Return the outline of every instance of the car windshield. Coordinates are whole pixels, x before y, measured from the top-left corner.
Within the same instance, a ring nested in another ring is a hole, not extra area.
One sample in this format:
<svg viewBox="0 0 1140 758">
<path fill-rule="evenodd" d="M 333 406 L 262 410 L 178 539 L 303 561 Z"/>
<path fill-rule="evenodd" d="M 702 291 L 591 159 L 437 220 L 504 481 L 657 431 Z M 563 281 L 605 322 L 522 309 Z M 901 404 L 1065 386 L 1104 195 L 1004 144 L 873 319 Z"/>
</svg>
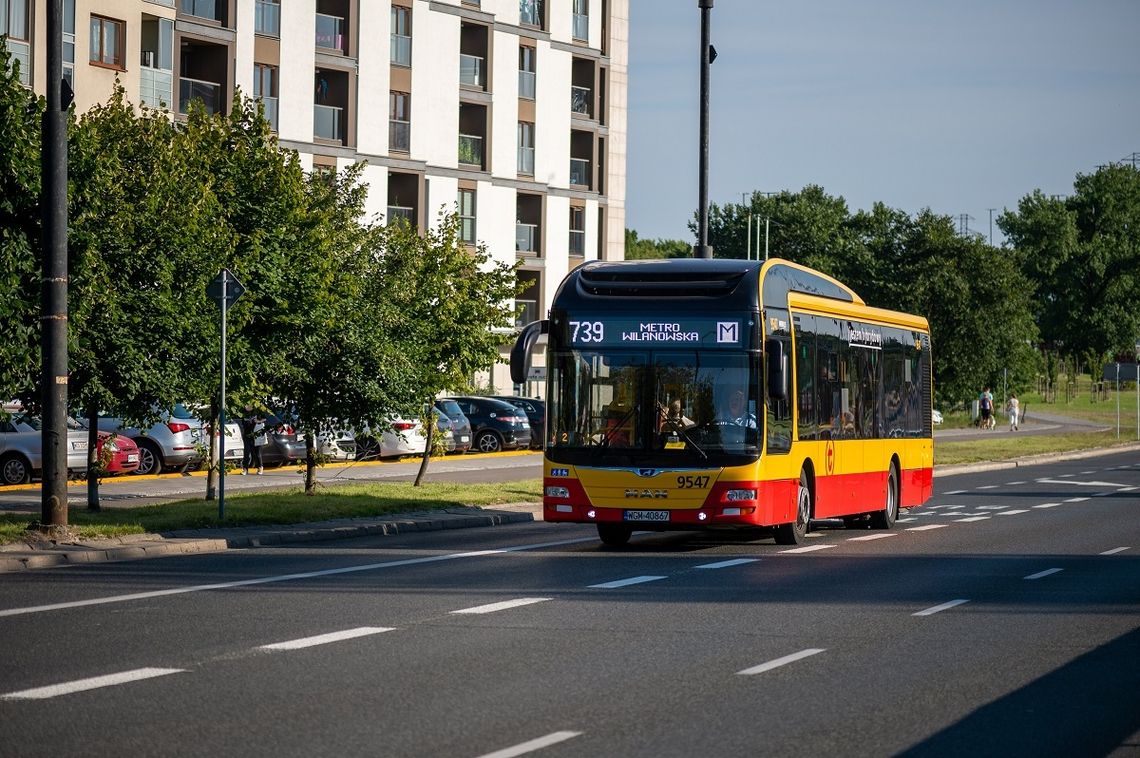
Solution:
<svg viewBox="0 0 1140 758">
<path fill-rule="evenodd" d="M 453 400 L 440 400 L 435 404 L 450 416 L 457 416 L 462 414 L 462 411 L 458 404 Z"/>
<path fill-rule="evenodd" d="M 20 413 L 13 416 L 13 421 L 18 424 L 22 424 L 30 429 L 26 431 L 42 431 L 43 425 L 40 417 L 29 413 Z M 84 431 L 86 428 L 70 416 L 66 418 L 65 424 L 68 430 L 73 431 Z"/>
</svg>

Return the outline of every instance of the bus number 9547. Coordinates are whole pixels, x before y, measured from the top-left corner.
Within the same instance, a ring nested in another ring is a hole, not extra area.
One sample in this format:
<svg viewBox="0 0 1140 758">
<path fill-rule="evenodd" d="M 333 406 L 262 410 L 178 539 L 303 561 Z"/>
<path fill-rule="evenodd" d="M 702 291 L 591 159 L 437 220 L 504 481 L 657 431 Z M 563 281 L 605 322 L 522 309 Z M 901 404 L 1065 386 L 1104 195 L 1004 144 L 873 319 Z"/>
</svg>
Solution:
<svg viewBox="0 0 1140 758">
<path fill-rule="evenodd" d="M 707 487 L 709 482 L 709 476 L 677 476 L 677 487 L 681 489 L 703 489 Z"/>
<path fill-rule="evenodd" d="M 601 343 L 604 339 L 604 324 L 600 321 L 575 321 L 571 320 L 569 323 L 573 331 L 571 338 L 571 343 Z"/>
</svg>

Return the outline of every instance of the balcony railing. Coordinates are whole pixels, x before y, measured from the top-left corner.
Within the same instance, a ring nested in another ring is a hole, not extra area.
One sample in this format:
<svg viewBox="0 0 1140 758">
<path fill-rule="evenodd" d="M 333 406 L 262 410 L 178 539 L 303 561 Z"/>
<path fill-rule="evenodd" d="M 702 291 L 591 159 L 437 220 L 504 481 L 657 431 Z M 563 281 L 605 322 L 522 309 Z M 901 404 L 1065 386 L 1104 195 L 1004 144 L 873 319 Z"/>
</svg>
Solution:
<svg viewBox="0 0 1140 758">
<path fill-rule="evenodd" d="M 140 67 L 140 99 L 142 103 L 151 108 L 158 109 L 169 109 L 173 99 L 172 95 L 173 77 L 172 72 L 148 67 Z"/>
<path fill-rule="evenodd" d="M 395 151 L 406 152 L 410 152 L 410 122 L 406 121 L 390 120 L 389 125 L 390 129 L 389 134 L 389 149 Z"/>
<path fill-rule="evenodd" d="M 412 40 L 410 36 L 395 34 L 391 34 L 391 50 L 390 63 L 407 67 L 411 67 L 411 44 Z"/>
<path fill-rule="evenodd" d="M 278 98 L 262 96 L 261 100 L 264 107 L 264 114 L 267 121 L 273 131 L 278 131 Z"/>
<path fill-rule="evenodd" d="M 460 134 L 458 144 L 458 161 L 462 164 L 481 166 L 483 165 L 483 136 Z"/>
<path fill-rule="evenodd" d="M 527 71 L 519 70 L 519 97 L 524 99 L 535 100 L 536 82 L 536 74 L 532 71 Z"/>
<path fill-rule="evenodd" d="M 531 147 L 520 147 L 518 149 L 518 173 L 528 175 L 534 175 L 535 148 Z"/>
<path fill-rule="evenodd" d="M 590 161 L 587 159 L 582 159 L 570 158 L 570 185 L 590 186 Z"/>
<path fill-rule="evenodd" d="M 581 41 L 588 41 L 589 35 L 588 31 L 589 27 L 589 18 L 587 14 L 573 13 L 572 32 L 573 39 Z"/>
<path fill-rule="evenodd" d="M 280 37 L 280 4 L 263 0 L 257 0 L 255 7 L 255 23 L 254 30 L 256 34 L 275 37 Z"/>
<path fill-rule="evenodd" d="M 569 255 L 583 256 L 585 251 L 585 232 L 578 230 L 570 230 L 569 235 Z"/>
<path fill-rule="evenodd" d="M 479 56 L 460 54 L 460 84 L 467 85 L 483 88 L 485 83 L 484 72 L 484 58 Z"/>
<path fill-rule="evenodd" d="M 575 86 L 571 87 L 571 108 L 572 112 L 582 114 L 589 116 L 592 115 L 592 90 L 587 87 Z"/>
<path fill-rule="evenodd" d="M 344 38 L 346 23 L 344 19 L 338 16 L 316 13 L 316 26 L 315 45 L 319 48 L 329 50 L 345 51 Z"/>
<path fill-rule="evenodd" d="M 343 108 L 334 106 L 314 105 L 314 137 L 332 141 L 343 141 L 341 129 Z"/>
<path fill-rule="evenodd" d="M 179 77 L 179 98 L 178 113 L 183 114 L 188 114 L 191 101 L 199 100 L 204 104 L 206 112 L 211 115 L 222 111 L 221 98 L 221 85 L 213 82 L 192 79 L 185 77 Z"/>
<path fill-rule="evenodd" d="M 415 226 L 415 210 L 413 207 L 388 205 L 387 208 L 387 219 L 386 223 L 390 225 L 399 222 Z"/>
<path fill-rule="evenodd" d="M 538 225 L 516 222 L 516 251 L 526 253 L 537 253 L 538 237 Z"/>
</svg>

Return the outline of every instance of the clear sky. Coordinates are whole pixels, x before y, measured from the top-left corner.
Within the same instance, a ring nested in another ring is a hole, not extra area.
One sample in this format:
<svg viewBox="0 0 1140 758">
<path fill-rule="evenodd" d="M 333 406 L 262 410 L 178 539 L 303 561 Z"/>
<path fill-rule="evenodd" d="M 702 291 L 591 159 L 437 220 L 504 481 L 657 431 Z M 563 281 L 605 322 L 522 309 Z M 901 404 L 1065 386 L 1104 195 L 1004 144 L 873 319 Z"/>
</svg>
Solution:
<svg viewBox="0 0 1140 758">
<path fill-rule="evenodd" d="M 911 214 L 926 208 L 952 217 L 970 214 L 969 229 L 989 235 L 990 208 L 1011 208 L 1036 188 L 1047 194 L 1069 194 L 1075 175 L 1140 152 L 1140 0 L 716 0 L 711 13 L 711 38 L 719 56 L 711 68 L 710 203 L 740 203 L 742 192 L 792 190 L 817 183 L 830 195 L 844 197 L 852 213 L 878 201 Z M 630 0 L 629 116 L 626 224 L 643 238 L 694 239 L 687 228 L 698 203 L 700 13 L 697 0 Z"/>
</svg>

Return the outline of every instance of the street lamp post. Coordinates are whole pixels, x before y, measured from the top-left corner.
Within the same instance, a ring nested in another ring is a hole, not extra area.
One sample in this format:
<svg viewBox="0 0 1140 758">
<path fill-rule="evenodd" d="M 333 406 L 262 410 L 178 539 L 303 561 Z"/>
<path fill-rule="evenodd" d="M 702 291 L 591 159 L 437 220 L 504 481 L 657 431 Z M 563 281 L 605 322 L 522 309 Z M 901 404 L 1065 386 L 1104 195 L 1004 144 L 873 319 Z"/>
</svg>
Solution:
<svg viewBox="0 0 1140 758">
<path fill-rule="evenodd" d="M 710 65 L 716 54 L 710 42 L 710 13 L 715 0 L 697 0 L 701 13 L 701 36 L 700 113 L 699 186 L 699 200 L 698 244 L 694 250 L 694 258 L 713 258 L 712 249 L 708 243 L 708 169 L 709 147 L 709 93 Z"/>
</svg>

